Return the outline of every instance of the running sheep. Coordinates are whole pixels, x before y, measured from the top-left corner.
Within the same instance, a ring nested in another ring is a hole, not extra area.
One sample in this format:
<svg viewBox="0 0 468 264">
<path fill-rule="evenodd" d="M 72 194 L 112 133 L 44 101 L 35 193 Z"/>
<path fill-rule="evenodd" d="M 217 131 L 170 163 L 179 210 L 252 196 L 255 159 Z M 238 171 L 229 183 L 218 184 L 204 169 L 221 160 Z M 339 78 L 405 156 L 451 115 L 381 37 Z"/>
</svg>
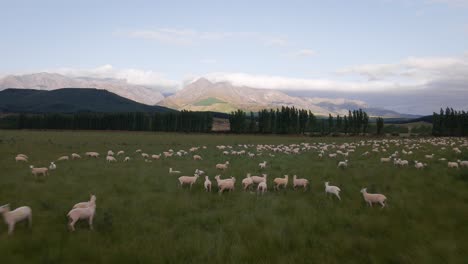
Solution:
<svg viewBox="0 0 468 264">
<path fill-rule="evenodd" d="M 5 222 L 8 226 L 8 233 L 9 235 L 13 234 L 13 232 L 15 228 L 16 223 L 27 219 L 28 220 L 29 228 L 33 227 L 32 226 L 32 211 L 30 207 L 26 206 L 19 207 L 12 211 L 10 211 L 10 207 L 9 204 L 5 204 L 7 205 L 0 206 L 0 213 L 3 217 Z"/>
</svg>

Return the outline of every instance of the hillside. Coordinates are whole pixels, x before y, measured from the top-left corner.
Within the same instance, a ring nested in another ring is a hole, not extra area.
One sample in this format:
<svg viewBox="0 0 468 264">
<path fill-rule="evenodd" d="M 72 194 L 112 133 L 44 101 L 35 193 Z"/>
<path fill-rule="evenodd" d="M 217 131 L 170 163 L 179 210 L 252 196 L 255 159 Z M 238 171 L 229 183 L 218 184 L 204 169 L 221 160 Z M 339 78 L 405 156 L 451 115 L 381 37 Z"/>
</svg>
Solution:
<svg viewBox="0 0 468 264">
<path fill-rule="evenodd" d="M 7 89 L 0 92 L 0 112 L 18 112 L 41 113 L 51 112 L 54 113 L 95 112 L 165 112 L 174 110 L 159 106 L 151 106 L 143 104 L 127 99 L 105 90 L 85 88 L 67 88 L 49 91 L 28 89 Z"/>
</svg>

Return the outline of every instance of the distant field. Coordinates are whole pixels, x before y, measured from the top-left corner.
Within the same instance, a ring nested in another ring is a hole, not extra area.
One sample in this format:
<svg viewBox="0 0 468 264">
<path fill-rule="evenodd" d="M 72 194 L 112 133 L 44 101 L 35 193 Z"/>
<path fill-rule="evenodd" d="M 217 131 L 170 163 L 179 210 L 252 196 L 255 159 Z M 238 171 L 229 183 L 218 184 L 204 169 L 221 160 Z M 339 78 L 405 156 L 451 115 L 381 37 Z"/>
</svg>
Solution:
<svg viewBox="0 0 468 264">
<path fill-rule="evenodd" d="M 168 134 L 164 133 L 0 131 L 0 204 L 10 203 L 13 208 L 24 205 L 32 206 L 34 227 L 29 230 L 24 223 L 18 224 L 14 235 L 8 238 L 5 225 L 0 222 L 0 241 L 1 263 L 467 263 L 466 248 L 468 241 L 468 169 L 448 169 L 446 161 L 438 161 L 442 156 L 453 162 L 459 159 L 468 160 L 468 151 L 466 146 L 458 156 L 451 150 L 422 143 L 412 156 L 403 157 L 410 161 L 421 160 L 430 164 L 425 170 L 416 170 L 413 166 L 399 169 L 392 164 L 381 164 L 378 160 L 404 148 L 388 141 L 387 153 L 372 154 L 366 158 L 360 154 L 371 150 L 371 146 L 360 146 L 348 157 L 349 167 L 343 170 L 337 168 L 337 162 L 344 159 L 319 158 L 316 150 L 306 151 L 298 155 L 275 154 L 273 158 L 266 153 L 253 159 L 243 156 L 223 156 L 215 145 L 232 145 L 234 150 L 243 150 L 237 144 L 277 144 L 362 142 L 373 138 L 317 138 L 281 136 Z M 177 187 L 177 176 L 168 174 L 169 166 L 190 176 L 196 168 L 205 170 L 215 186 L 215 164 L 229 159 L 231 166 L 222 177 L 233 176 L 237 178 L 236 191 L 221 195 L 204 192 L 201 177 L 192 190 Z M 97 195 L 97 205 L 94 231 L 89 231 L 87 223 L 78 223 L 76 233 L 68 232 L 66 214 L 75 203 L 87 200 L 91 192 Z M 44 180 L 36 181 L 30 173 L 28 165 L 45 166 L 60 156 L 74 152 L 82 154 L 87 151 L 99 151 L 103 157 L 57 163 L 57 170 Z M 134 151 L 141 148 L 149 154 L 157 154 L 170 149 L 178 150 L 203 145 L 208 147 L 195 152 L 203 157 L 203 161 L 193 161 L 190 155 L 159 160 L 148 164 Z M 269 192 L 263 196 L 241 191 L 240 183 L 248 171 L 253 174 L 268 173 Z M 284 174 L 296 175 L 310 179 L 311 189 L 306 192 L 292 190 L 291 186 L 278 192 L 272 190 L 272 180 Z M 388 197 L 388 208 L 367 207 L 359 191 L 362 187 L 368 187 L 368 191 L 383 193 Z M 126 151 L 126 155 L 134 158 L 131 162 L 105 163 L 105 154 L 109 149 Z M 325 195 L 323 185 L 325 181 L 341 187 L 342 202 Z M 19 153 L 29 154 L 30 164 L 14 163 L 14 156 Z M 262 172 L 257 164 L 265 159 L 270 165 Z M 424 154 L 435 153 L 434 160 L 425 159 Z M 255 147 L 246 150 L 256 153 Z"/>
<path fill-rule="evenodd" d="M 199 101 L 194 104 L 196 106 L 209 106 L 215 104 L 225 104 L 227 103 L 223 101 L 216 98 L 214 98 L 210 97 Z"/>
</svg>

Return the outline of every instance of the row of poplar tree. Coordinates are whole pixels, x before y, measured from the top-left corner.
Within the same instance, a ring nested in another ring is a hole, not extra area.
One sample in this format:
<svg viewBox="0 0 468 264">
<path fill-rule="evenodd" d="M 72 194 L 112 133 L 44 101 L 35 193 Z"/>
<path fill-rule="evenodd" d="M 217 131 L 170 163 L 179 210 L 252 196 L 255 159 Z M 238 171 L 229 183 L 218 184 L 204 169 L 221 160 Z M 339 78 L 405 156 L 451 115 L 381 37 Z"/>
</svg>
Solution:
<svg viewBox="0 0 468 264">
<path fill-rule="evenodd" d="M 468 136 L 468 112 L 462 111 L 457 111 L 452 108 L 447 107 L 445 110 L 441 109 L 439 114 L 433 112 L 433 125 L 432 134 L 435 136 Z"/>
<path fill-rule="evenodd" d="M 211 113 L 203 112 L 182 111 L 178 112 L 153 113 L 145 113 L 141 112 L 129 113 L 87 113 L 65 114 L 26 114 L 12 115 L 2 118 L 2 127 L 14 129 L 59 129 L 82 130 L 117 130 L 140 131 L 190 132 L 210 132 L 212 127 L 213 118 Z"/>
<path fill-rule="evenodd" d="M 239 110 L 232 112 L 229 119 L 231 128 L 231 132 L 238 133 L 257 133 L 288 134 L 319 133 L 323 134 L 340 133 L 353 134 L 368 133 L 369 125 L 369 117 L 367 113 L 361 109 L 357 110 L 349 111 L 347 115 L 333 117 L 331 114 L 326 118 L 317 117 L 310 111 L 294 108 L 296 107 L 283 107 L 279 109 L 264 109 L 260 111 L 256 115 L 252 112 L 248 115 L 245 111 Z M 383 119 L 379 118 L 377 124 L 377 133 L 381 134 L 383 126 Z"/>
</svg>

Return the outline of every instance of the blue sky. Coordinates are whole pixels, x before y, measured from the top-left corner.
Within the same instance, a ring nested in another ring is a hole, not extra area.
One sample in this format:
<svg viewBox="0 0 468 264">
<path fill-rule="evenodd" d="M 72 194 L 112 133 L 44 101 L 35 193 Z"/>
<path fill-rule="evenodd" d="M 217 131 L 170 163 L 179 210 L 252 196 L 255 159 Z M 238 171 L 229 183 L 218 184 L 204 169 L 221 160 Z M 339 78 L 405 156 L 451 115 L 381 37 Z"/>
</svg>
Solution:
<svg viewBox="0 0 468 264">
<path fill-rule="evenodd" d="M 63 74 L 126 78 L 129 82 L 167 88 L 181 87 L 182 82 L 202 75 L 214 80 L 227 80 L 237 84 L 276 89 L 331 90 L 353 92 L 377 92 L 429 87 L 433 83 L 443 81 L 465 81 L 468 75 L 468 0 L 383 0 L 349 1 L 53 1 L 19 1 L 1 1 L 2 14 L 0 50 L 0 75 L 45 71 L 58 72 Z"/>
</svg>

